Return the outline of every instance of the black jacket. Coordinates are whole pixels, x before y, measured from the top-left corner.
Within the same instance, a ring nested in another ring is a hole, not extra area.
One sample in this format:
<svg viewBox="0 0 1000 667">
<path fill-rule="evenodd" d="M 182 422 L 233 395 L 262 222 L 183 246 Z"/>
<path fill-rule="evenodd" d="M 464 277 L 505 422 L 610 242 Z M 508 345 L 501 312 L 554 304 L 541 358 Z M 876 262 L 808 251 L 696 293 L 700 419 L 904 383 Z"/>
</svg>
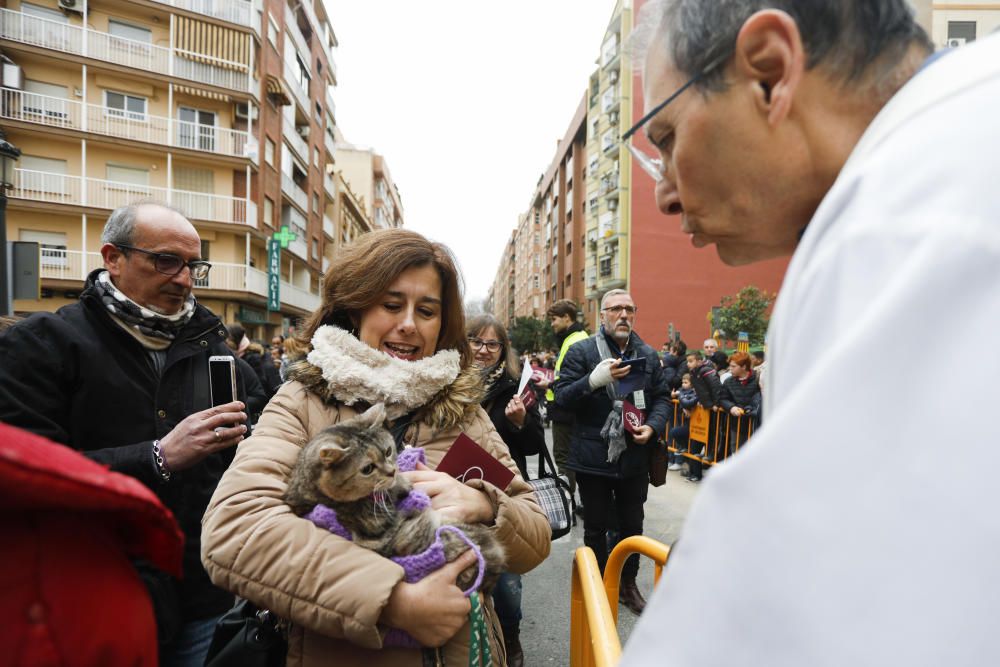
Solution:
<svg viewBox="0 0 1000 667">
<path fill-rule="evenodd" d="M 704 360 L 701 365 L 690 371 L 692 386 L 695 390 L 697 394 L 699 403 L 706 408 L 711 408 L 715 406 L 719 403 L 721 391 L 721 385 L 718 374 L 714 365 L 710 360 Z"/>
<path fill-rule="evenodd" d="M 273 397 L 282 383 L 279 372 L 277 368 L 272 361 L 270 354 L 266 352 L 259 352 L 253 348 L 244 353 L 242 359 L 253 369 L 266 396 L 266 401 Z"/>
<path fill-rule="evenodd" d="M 679 357 L 669 353 L 663 353 L 662 360 L 664 375 L 670 389 L 680 389 L 683 374 L 687 372 L 685 357 Z"/>
<path fill-rule="evenodd" d="M 645 475 L 648 469 L 649 448 L 655 445 L 656 438 L 664 436 L 670 411 L 670 394 L 654 349 L 646 345 L 634 331 L 623 354 L 624 358 L 646 357 L 647 361 L 645 365 L 644 394 L 646 406 L 646 422 L 657 434 L 645 445 L 636 445 L 626 432 L 627 449 L 614 464 L 607 462 L 608 448 L 600 432 L 612 408 L 612 402 L 606 388 L 591 390 L 588 382 L 590 373 L 602 359 L 593 336 L 572 346 L 563 361 L 559 378 L 555 384 L 556 403 L 575 415 L 567 467 L 575 472 L 621 478 Z M 613 353 L 619 350 L 617 343 L 606 336 L 609 347 Z M 596 335 L 604 335 L 603 329 Z"/>
<path fill-rule="evenodd" d="M 55 313 L 37 313 L 9 328 L 0 339 L 0 420 L 62 443 L 119 472 L 134 477 L 152 489 L 175 516 L 184 535 L 184 581 L 177 584 L 183 620 L 194 620 L 220 614 L 232 605 L 233 595 L 212 585 L 200 562 L 200 521 L 220 477 L 232 459 L 234 451 L 214 453 L 190 469 L 174 472 L 169 482 L 162 482 L 156 473 L 152 452 L 152 441 L 163 437 L 187 415 L 209 408 L 208 356 L 232 354 L 225 342 L 228 332 L 216 315 L 200 305 L 168 350 L 163 375 L 159 377 L 144 347 L 110 318 L 92 287 L 98 271 L 91 273 L 79 302 L 61 308 Z M 246 401 L 242 366 L 237 365 L 237 391 L 239 399 Z"/>
<path fill-rule="evenodd" d="M 753 415 L 760 414 L 761 394 L 759 384 L 759 377 L 756 371 L 752 371 L 746 383 L 742 383 L 736 378 L 732 376 L 723 383 L 720 398 L 720 404 L 727 411 L 738 406 Z"/>
<path fill-rule="evenodd" d="M 505 408 L 516 392 L 518 382 L 505 373 L 497 382 L 497 386 L 492 398 L 488 398 L 482 404 L 498 433 L 508 447 L 511 455 L 517 465 L 524 480 L 529 480 L 526 461 L 528 455 L 537 455 L 545 445 L 543 427 L 537 403 L 528 408 L 524 424 L 519 430 L 505 416 Z"/>
</svg>

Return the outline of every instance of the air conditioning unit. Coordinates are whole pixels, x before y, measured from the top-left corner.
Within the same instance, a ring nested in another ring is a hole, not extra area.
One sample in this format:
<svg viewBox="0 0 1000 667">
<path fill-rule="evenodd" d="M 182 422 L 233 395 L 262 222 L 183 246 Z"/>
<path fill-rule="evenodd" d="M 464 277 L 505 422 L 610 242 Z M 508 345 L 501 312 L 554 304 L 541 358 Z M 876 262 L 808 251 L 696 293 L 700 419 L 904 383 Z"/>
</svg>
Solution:
<svg viewBox="0 0 1000 667">
<path fill-rule="evenodd" d="M 965 45 L 967 40 L 964 38 L 948 38 L 946 46 L 950 48 L 957 48 L 961 46 Z"/>
<path fill-rule="evenodd" d="M 618 200 L 616 199 L 609 199 L 607 203 L 609 211 L 616 211 L 618 207 Z"/>
<path fill-rule="evenodd" d="M 613 250 L 613 245 L 609 243 L 605 243 L 603 247 L 603 255 L 609 255 L 613 254 L 614 248 Z"/>
<path fill-rule="evenodd" d="M 618 124 L 619 119 L 619 115 L 617 111 L 614 111 L 609 114 L 609 123 L 614 126 Z"/>
<path fill-rule="evenodd" d="M 21 67 L 8 59 L 5 58 L 2 64 L 2 87 L 20 90 L 23 89 L 23 71 Z"/>
<path fill-rule="evenodd" d="M 79 13 L 83 14 L 82 0 L 58 0 L 59 7 L 66 11 L 70 11 Z"/>
<path fill-rule="evenodd" d="M 619 74 L 618 70 L 611 70 L 609 73 L 609 80 L 611 84 L 615 84 L 618 80 Z"/>
<path fill-rule="evenodd" d="M 296 129 L 297 134 L 304 139 L 308 139 L 310 131 L 310 125 L 304 125 L 302 126 L 297 126 Z"/>
</svg>

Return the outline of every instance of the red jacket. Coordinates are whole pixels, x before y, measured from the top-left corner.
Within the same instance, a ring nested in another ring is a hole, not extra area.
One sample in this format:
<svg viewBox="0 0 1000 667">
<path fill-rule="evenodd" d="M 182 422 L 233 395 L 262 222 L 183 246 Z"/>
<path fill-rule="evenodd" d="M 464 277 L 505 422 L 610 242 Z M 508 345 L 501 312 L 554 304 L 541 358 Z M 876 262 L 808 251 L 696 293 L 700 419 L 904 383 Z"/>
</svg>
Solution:
<svg viewBox="0 0 1000 667">
<path fill-rule="evenodd" d="M 18 666 L 144 666 L 157 664 L 156 627 L 149 596 L 128 559 L 143 558 L 175 576 L 180 576 L 183 537 L 171 514 L 149 489 L 133 478 L 111 472 L 67 447 L 0 423 L 0 525 L 2 529 L 0 556 L 0 663 Z"/>
</svg>

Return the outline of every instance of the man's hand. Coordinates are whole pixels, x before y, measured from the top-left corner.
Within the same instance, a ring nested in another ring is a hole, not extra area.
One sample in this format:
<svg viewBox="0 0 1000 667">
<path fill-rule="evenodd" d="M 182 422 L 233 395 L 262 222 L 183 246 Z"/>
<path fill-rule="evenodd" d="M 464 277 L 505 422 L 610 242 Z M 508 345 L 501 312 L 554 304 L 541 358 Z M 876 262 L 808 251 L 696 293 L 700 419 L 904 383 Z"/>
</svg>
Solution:
<svg viewBox="0 0 1000 667">
<path fill-rule="evenodd" d="M 514 395 L 505 408 L 505 416 L 514 426 L 521 428 L 524 424 L 526 417 L 526 409 L 520 396 Z"/>
<path fill-rule="evenodd" d="M 465 624 L 471 608 L 469 601 L 455 583 L 459 573 L 477 562 L 476 554 L 470 549 L 451 562 L 413 584 L 402 581 L 394 587 L 387 603 L 380 616 L 380 623 L 406 631 L 422 645 L 428 647 L 440 647 L 453 637 Z"/>
<path fill-rule="evenodd" d="M 648 425 L 642 425 L 633 433 L 632 437 L 633 441 L 637 444 L 643 445 L 647 443 L 655 433 L 654 429 Z"/>
<path fill-rule="evenodd" d="M 418 463 L 415 471 L 401 473 L 413 486 L 417 490 L 421 491 L 430 497 L 432 508 L 438 511 L 442 517 L 469 524 L 493 522 L 495 516 L 493 506 L 484 493 L 465 484 L 445 473 L 435 471 L 422 464 Z"/>
<path fill-rule="evenodd" d="M 686 417 L 690 418 L 692 414 L 692 411 L 688 408 L 682 408 L 683 413 Z"/>
<path fill-rule="evenodd" d="M 247 428 L 243 423 L 247 419 L 242 402 L 236 401 L 189 415 L 160 440 L 161 452 L 168 470 L 172 472 L 186 469 L 195 465 L 212 453 L 238 444 L 243 438 Z"/>
</svg>

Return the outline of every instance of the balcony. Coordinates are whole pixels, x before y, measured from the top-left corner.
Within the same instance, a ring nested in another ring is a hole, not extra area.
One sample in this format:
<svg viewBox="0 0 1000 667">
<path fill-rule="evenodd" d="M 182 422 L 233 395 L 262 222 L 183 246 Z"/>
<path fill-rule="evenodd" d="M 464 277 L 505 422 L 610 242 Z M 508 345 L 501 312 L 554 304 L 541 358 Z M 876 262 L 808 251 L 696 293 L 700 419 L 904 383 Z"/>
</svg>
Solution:
<svg viewBox="0 0 1000 667">
<path fill-rule="evenodd" d="M 335 226 L 333 220 L 326 215 L 323 215 L 323 231 L 325 235 L 331 239 L 335 239 Z"/>
<path fill-rule="evenodd" d="M 298 26 L 297 20 L 294 14 L 286 3 L 285 5 L 284 17 L 285 25 L 285 34 L 291 38 L 299 54 L 307 57 L 312 53 L 307 40 L 306 40 Z M 299 3 L 299 6 L 304 6 L 305 3 Z M 312 0 L 306 0 L 307 3 Z"/>
<path fill-rule="evenodd" d="M 324 174 L 324 188 L 326 193 L 332 200 L 336 200 L 336 188 L 334 182 L 333 176 L 330 174 Z"/>
<path fill-rule="evenodd" d="M 178 49 L 172 49 L 24 14 L 4 8 L 0 10 L 0 38 L 124 66 L 147 72 L 166 74 L 200 83 L 246 93 L 255 92 L 252 79 L 245 65 Z"/>
<path fill-rule="evenodd" d="M 307 144 L 299 133 L 295 125 L 287 119 L 283 119 L 283 135 L 286 139 L 289 146 L 298 156 L 304 163 L 308 164 L 311 161 Z"/>
<path fill-rule="evenodd" d="M 284 78 L 288 88 L 291 92 L 296 101 L 307 115 L 311 117 L 312 111 L 309 101 L 309 93 L 299 82 L 288 62 L 284 63 Z"/>
<path fill-rule="evenodd" d="M 290 284 L 286 282 L 282 281 L 280 285 L 280 298 L 282 302 L 292 306 L 311 313 L 319 308 L 321 304 L 321 297 L 308 291 Z"/>
<path fill-rule="evenodd" d="M 209 222 L 245 225 L 256 228 L 257 224 L 256 204 L 240 198 L 118 182 L 68 175 L 20 169 L 15 169 L 14 187 L 9 191 L 10 198 L 82 206 L 111 210 L 134 202 L 152 199 L 169 203 L 179 208 L 191 220 Z"/>
<path fill-rule="evenodd" d="M 251 28 L 259 33 L 259 26 L 254 21 L 255 14 L 252 3 L 245 0 L 154 0 L 155 2 L 200 14 L 238 25 Z"/>
<path fill-rule="evenodd" d="M 304 212 L 309 211 L 309 206 L 308 195 L 295 183 L 293 179 L 282 171 L 282 192 Z"/>
<path fill-rule="evenodd" d="M 189 122 L 79 102 L 72 100 L 41 95 L 3 87 L 0 91 L 0 118 L 92 133 L 149 143 L 203 151 L 240 158 L 247 158 L 250 139 L 247 132 Z"/>
<path fill-rule="evenodd" d="M 330 86 L 327 86 L 325 98 L 326 103 L 328 112 L 331 117 L 336 118 L 336 104 Z M 330 137 L 331 141 L 334 137 Z"/>
</svg>

